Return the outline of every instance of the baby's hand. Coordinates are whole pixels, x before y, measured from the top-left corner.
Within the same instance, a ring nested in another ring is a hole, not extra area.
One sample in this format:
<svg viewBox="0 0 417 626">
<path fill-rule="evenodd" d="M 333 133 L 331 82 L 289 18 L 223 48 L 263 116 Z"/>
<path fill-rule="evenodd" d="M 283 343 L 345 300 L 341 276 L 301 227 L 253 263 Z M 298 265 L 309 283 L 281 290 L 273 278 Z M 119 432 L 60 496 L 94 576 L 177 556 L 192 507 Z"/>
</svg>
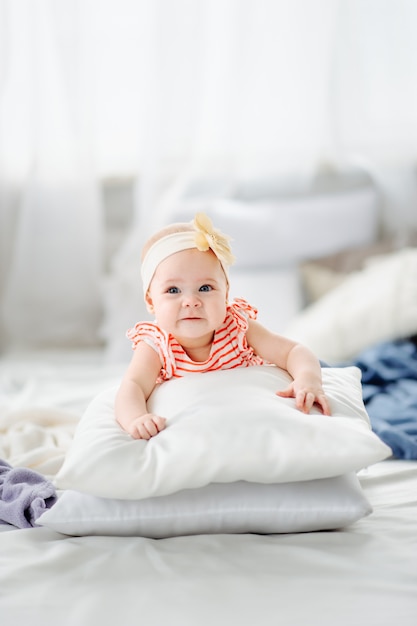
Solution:
<svg viewBox="0 0 417 626">
<path fill-rule="evenodd" d="M 284 390 L 276 392 L 276 395 L 286 398 L 291 397 L 296 399 L 296 408 L 305 413 L 309 413 L 314 404 L 318 405 L 324 415 L 331 415 L 330 404 L 321 386 L 311 387 L 298 387 L 294 381 Z"/>
<path fill-rule="evenodd" d="M 126 430 L 135 439 L 143 439 L 147 440 L 156 435 L 166 427 L 166 419 L 149 413 L 147 413 L 140 416 L 131 422 Z"/>
</svg>

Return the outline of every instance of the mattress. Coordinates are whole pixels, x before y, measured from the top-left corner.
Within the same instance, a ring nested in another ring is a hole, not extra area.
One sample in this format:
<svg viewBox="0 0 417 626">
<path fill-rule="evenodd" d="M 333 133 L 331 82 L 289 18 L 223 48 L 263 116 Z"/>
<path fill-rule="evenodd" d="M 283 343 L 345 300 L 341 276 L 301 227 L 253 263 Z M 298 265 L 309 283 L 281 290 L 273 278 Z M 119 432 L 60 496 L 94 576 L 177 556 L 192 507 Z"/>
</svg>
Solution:
<svg viewBox="0 0 417 626">
<path fill-rule="evenodd" d="M 141 537 L 95 536 L 72 537 L 61 534 L 44 527 L 17 529 L 11 526 L 0 526 L 0 618 L 3 626 L 39 625 L 106 626 L 112 624 L 158 626 L 260 625 L 315 626 L 390 625 L 395 622 L 405 626 L 414 625 L 417 610 L 417 462 L 391 459 L 370 466 L 359 473 L 360 482 L 373 508 L 372 514 L 341 530 L 270 535 L 244 534 L 215 534 L 152 539 Z M 78 420 L 92 396 L 118 381 L 123 373 L 119 366 L 105 364 L 99 352 L 62 352 L 11 356 L 0 363 L 1 448 L 13 464 L 30 464 L 39 471 L 52 476 L 61 462 Z M 51 423 L 44 420 L 53 413 L 60 416 L 62 426 L 51 433 Z"/>
</svg>

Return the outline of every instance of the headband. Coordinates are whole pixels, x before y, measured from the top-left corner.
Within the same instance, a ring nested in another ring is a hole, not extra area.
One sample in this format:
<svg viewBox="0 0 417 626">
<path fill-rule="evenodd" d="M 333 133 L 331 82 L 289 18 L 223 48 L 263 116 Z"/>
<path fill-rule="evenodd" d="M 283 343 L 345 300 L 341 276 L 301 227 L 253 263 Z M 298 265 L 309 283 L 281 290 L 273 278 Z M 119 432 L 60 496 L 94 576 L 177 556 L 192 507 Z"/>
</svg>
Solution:
<svg viewBox="0 0 417 626">
<path fill-rule="evenodd" d="M 229 237 L 225 235 L 213 227 L 210 219 L 203 213 L 198 213 L 195 217 L 192 223 L 194 230 L 177 232 L 169 234 L 159 239 L 151 246 L 146 254 L 141 267 L 141 274 L 144 294 L 146 295 L 157 266 L 166 258 L 173 254 L 184 250 L 196 248 L 201 251 L 207 251 L 211 249 L 219 260 L 228 281 L 228 268 L 234 261 L 229 242 Z"/>
</svg>

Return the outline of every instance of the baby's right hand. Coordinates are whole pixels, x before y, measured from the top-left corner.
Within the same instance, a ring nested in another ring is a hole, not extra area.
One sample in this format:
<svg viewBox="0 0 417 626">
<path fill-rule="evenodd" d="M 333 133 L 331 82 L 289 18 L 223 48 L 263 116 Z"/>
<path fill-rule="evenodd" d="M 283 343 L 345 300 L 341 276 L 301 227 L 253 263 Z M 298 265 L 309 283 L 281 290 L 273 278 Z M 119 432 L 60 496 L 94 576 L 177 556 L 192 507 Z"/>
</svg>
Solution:
<svg viewBox="0 0 417 626">
<path fill-rule="evenodd" d="M 166 427 L 166 419 L 149 413 L 147 413 L 140 416 L 131 422 L 126 430 L 135 439 L 143 439 L 148 440 Z"/>
</svg>

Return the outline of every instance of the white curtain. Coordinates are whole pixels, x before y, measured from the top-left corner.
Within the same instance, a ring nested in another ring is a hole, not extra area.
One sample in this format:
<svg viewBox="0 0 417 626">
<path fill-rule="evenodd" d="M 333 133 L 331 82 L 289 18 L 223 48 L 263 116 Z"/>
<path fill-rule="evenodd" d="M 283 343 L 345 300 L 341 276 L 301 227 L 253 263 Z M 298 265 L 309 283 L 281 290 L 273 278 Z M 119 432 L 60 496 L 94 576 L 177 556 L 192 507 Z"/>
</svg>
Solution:
<svg viewBox="0 0 417 626">
<path fill-rule="evenodd" d="M 91 149 L 91 116 L 88 59 L 83 50 L 85 25 L 80 15 L 78 3 L 34 1 L 1 2 L 0 40 L 1 44 L 0 190 L 2 220 L 3 302 L 3 339 L 22 346 L 44 344 L 65 345 L 75 341 L 87 344 L 96 342 L 95 329 L 99 321 L 100 234 L 101 230 L 100 208 Z M 7 239 L 11 234 L 13 243 L 11 250 Z"/>
<path fill-rule="evenodd" d="M 417 196 L 414 173 L 417 142 L 417 2 L 407 0 L 0 0 L 0 292 L 2 296 L 2 339 L 17 343 L 88 343 L 97 341 L 101 310 L 100 280 L 103 263 L 103 216 L 99 183 L 103 178 L 130 177 L 138 180 L 137 220 L 146 228 L 162 191 L 189 171 L 227 176 L 280 176 L 308 180 L 321 164 L 360 163 L 383 185 L 385 171 L 396 170 L 387 185 L 393 198 L 407 180 L 408 198 L 400 198 L 397 209 L 412 216 Z"/>
</svg>

